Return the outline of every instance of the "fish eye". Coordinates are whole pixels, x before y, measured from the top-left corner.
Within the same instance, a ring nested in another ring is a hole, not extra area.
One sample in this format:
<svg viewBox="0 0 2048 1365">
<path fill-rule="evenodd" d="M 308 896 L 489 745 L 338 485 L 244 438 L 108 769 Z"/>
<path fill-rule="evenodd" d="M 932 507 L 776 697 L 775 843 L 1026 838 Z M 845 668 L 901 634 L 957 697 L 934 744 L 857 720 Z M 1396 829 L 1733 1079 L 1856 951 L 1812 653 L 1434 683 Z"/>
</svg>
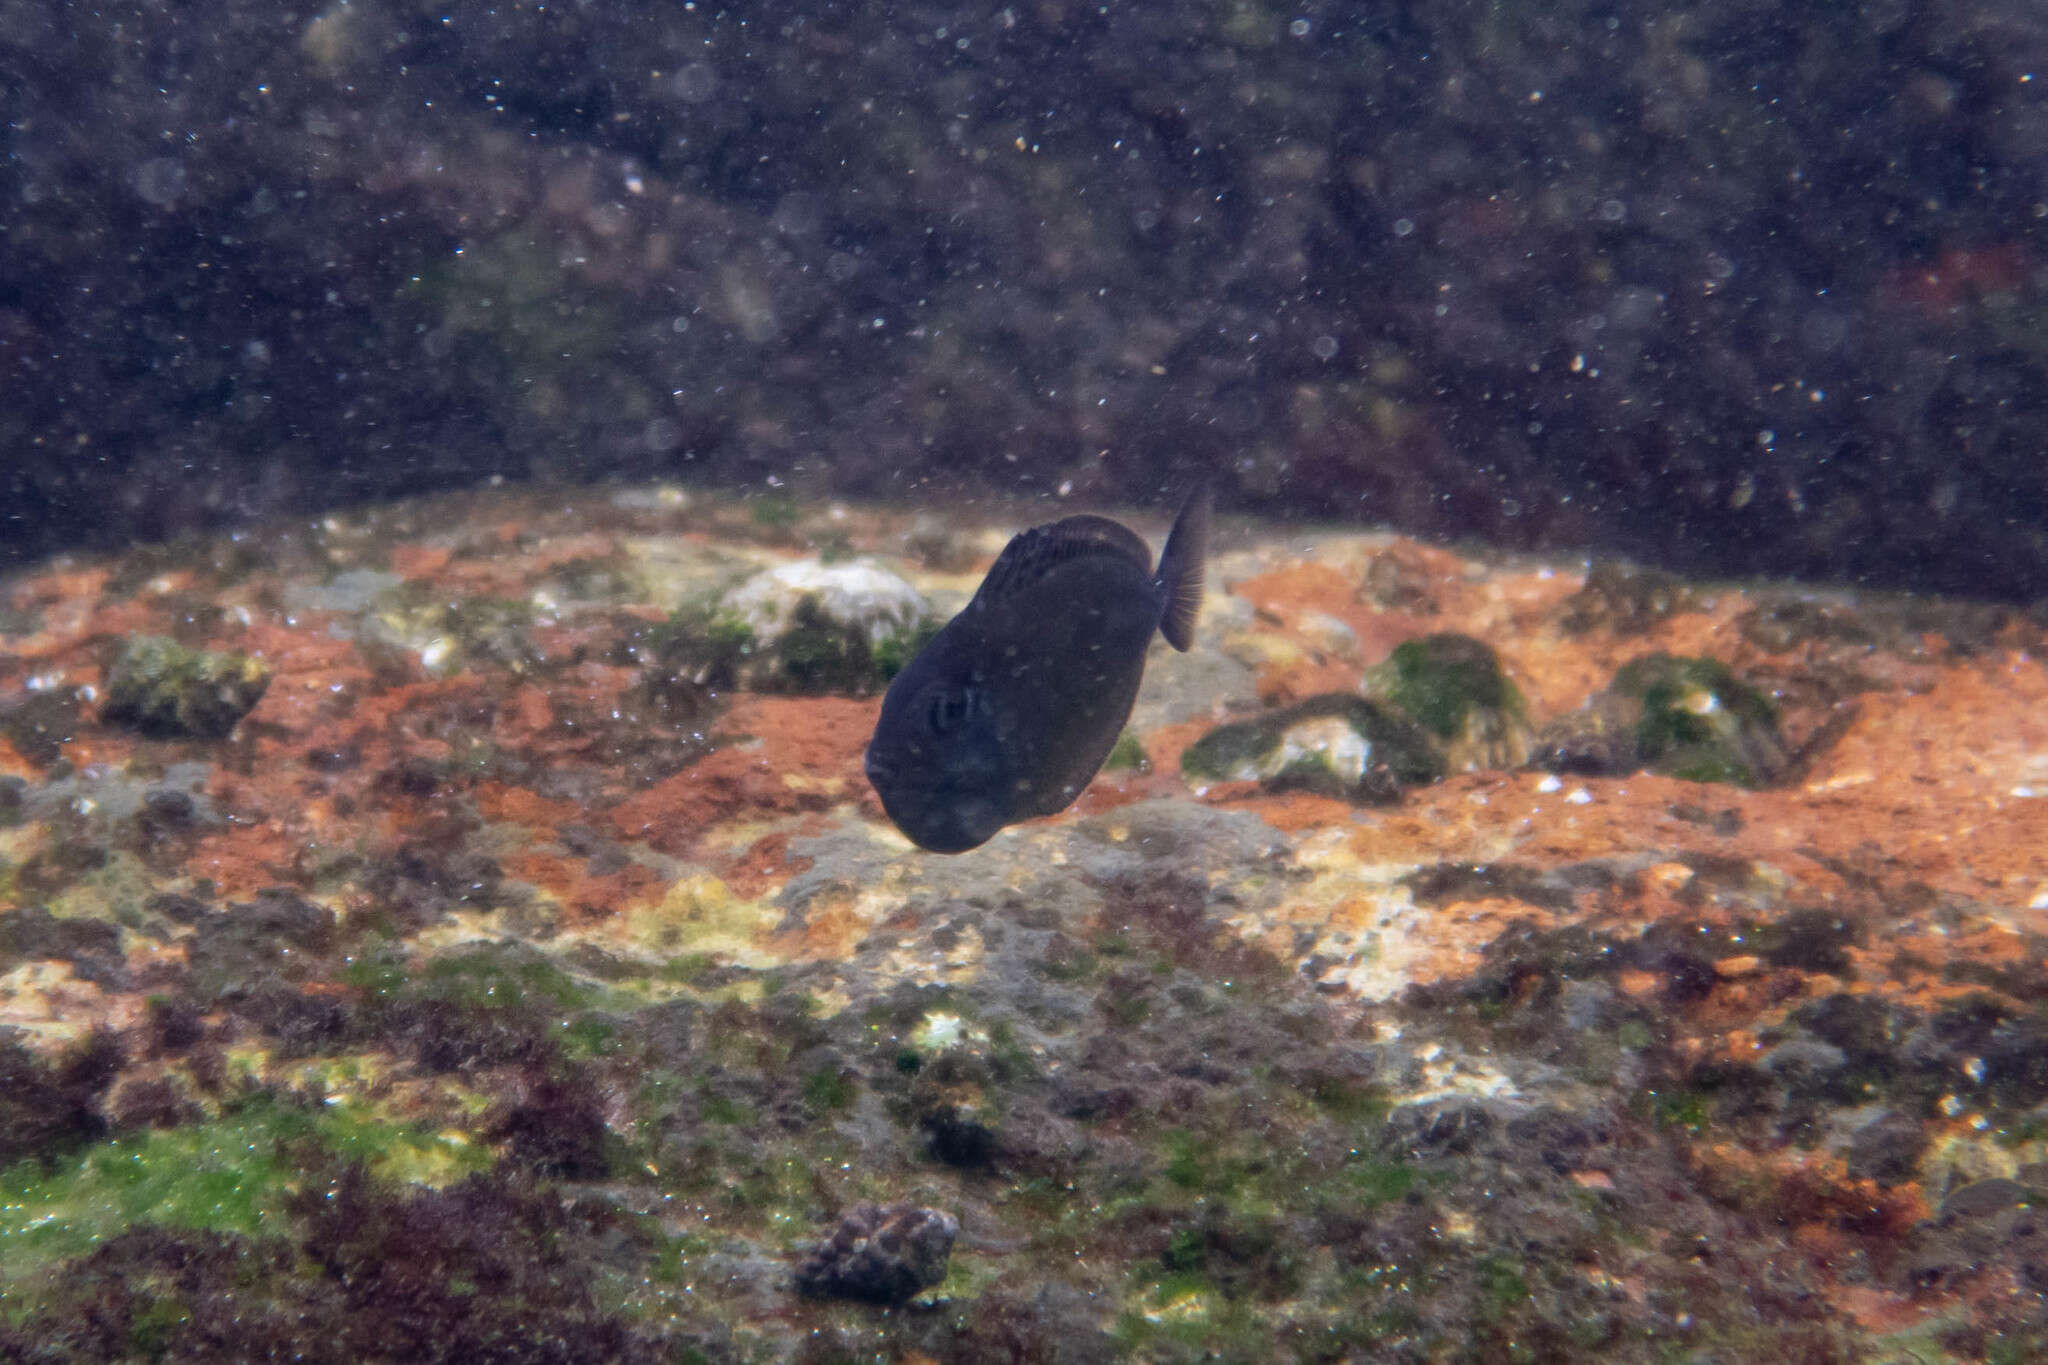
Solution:
<svg viewBox="0 0 2048 1365">
<path fill-rule="evenodd" d="M 926 722 L 931 733 L 945 735 L 956 729 L 972 715 L 986 709 L 978 690 L 970 685 L 956 691 L 947 690 L 935 693 L 927 704 Z"/>
</svg>

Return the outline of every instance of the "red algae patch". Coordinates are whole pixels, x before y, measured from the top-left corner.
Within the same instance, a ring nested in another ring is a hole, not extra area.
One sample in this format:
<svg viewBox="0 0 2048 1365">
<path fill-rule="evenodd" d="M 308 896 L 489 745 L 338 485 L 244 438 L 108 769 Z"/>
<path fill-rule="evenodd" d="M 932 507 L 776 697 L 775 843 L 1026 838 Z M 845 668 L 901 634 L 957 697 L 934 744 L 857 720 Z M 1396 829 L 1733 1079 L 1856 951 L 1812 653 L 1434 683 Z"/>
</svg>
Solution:
<svg viewBox="0 0 2048 1365">
<path fill-rule="evenodd" d="M 721 874 L 734 892 L 743 897 L 757 897 L 781 885 L 791 874 L 807 870 L 813 864 L 811 859 L 792 859 L 789 855 L 790 834 L 778 832 L 755 840 L 741 855 L 724 866 Z"/>
<path fill-rule="evenodd" d="M 518 878 L 547 889 L 571 915 L 571 921 L 608 917 L 624 907 L 659 895 L 665 883 L 650 869 L 632 862 L 614 873 L 592 872 L 589 859 L 563 857 L 537 852 L 526 852 L 510 860 L 506 869 Z"/>
<path fill-rule="evenodd" d="M 859 766 L 880 702 L 822 698 L 748 697 L 739 701 L 721 720 L 720 746 L 684 771 L 617 804 L 607 814 L 620 833 L 672 854 L 687 851 L 710 826 L 747 812 L 771 816 L 821 810 L 855 798 L 866 788 Z"/>
<path fill-rule="evenodd" d="M 425 544 L 405 544 L 392 547 L 390 562 L 391 571 L 407 579 L 432 579 L 448 566 L 455 554 L 450 547 Z"/>
</svg>

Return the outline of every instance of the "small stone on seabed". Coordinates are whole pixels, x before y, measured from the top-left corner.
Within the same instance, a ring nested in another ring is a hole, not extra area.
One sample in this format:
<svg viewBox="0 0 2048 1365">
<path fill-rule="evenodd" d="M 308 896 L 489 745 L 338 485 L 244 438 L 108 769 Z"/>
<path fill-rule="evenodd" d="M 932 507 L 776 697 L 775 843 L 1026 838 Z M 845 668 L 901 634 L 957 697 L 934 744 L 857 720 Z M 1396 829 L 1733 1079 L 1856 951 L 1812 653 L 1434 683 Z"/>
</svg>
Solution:
<svg viewBox="0 0 2048 1365">
<path fill-rule="evenodd" d="M 902 1303 L 943 1280 L 958 1229 L 958 1219 L 943 1211 L 906 1204 L 884 1206 L 862 1201 L 847 1212 L 829 1237 L 811 1251 L 796 1271 L 796 1284 L 801 1293 L 817 1297 L 847 1298 L 886 1304 Z"/>
</svg>

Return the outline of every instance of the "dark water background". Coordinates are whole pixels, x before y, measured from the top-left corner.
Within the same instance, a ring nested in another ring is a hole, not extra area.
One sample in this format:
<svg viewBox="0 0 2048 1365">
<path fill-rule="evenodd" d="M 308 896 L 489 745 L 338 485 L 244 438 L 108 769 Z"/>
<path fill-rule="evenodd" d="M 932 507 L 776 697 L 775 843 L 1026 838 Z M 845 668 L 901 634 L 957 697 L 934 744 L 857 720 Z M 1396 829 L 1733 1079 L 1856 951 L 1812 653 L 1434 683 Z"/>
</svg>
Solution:
<svg viewBox="0 0 2048 1365">
<path fill-rule="evenodd" d="M 2048 593 L 2048 10 L 2037 3 L 1479 3 L 824 5 L 353 3 L 321 10 L 246 1 L 84 5 L 0 3 L 0 377 L 0 557 L 17 560 L 483 480 L 644 478 L 924 502 L 1057 488 L 1086 503 L 1156 502 L 1194 466 L 1215 471 L 1226 506 L 1538 547 L 1603 546 L 1694 572 L 1795 573 L 2028 601 Z"/>
</svg>

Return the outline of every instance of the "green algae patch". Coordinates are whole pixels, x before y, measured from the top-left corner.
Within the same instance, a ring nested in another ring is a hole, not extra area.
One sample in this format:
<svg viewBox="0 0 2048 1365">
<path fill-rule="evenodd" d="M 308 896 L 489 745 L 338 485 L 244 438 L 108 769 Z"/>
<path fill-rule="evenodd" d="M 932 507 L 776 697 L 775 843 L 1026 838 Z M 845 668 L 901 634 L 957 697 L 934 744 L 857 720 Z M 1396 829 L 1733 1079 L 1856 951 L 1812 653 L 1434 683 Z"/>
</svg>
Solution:
<svg viewBox="0 0 2048 1365">
<path fill-rule="evenodd" d="M 1494 649 L 1474 637 L 1453 633 L 1437 633 L 1403 642 L 1383 663 L 1367 671 L 1363 682 L 1366 695 L 1382 698 L 1405 712 L 1444 745 L 1452 770 L 1502 769 L 1518 766 L 1528 758 L 1532 736 L 1523 698 L 1506 674 Z"/>
<path fill-rule="evenodd" d="M 102 719 L 111 724 L 125 725 L 152 736 L 215 739 L 225 738 L 260 699 L 271 681 L 268 668 L 247 654 L 196 650 L 161 635 L 129 638 L 108 672 Z"/>
<path fill-rule="evenodd" d="M 47 897 L 48 908 L 56 917 L 70 919 L 108 919 L 132 929 L 142 923 L 145 909 L 158 887 L 142 860 L 128 851 L 115 849 L 95 866 L 82 871 L 60 890 Z"/>
<path fill-rule="evenodd" d="M 1642 712 L 1635 725 L 1635 742 L 1643 760 L 1658 771 L 1687 780 L 1727 782 L 1754 788 L 1774 778 L 1788 760 L 1779 736 L 1777 708 L 1760 691 L 1739 681 L 1725 664 L 1706 658 L 1686 658 L 1659 654 L 1636 660 L 1619 670 L 1610 691 L 1639 705 Z"/>
<path fill-rule="evenodd" d="M 411 986 L 421 998 L 477 1010 L 512 1009 L 529 1003 L 566 1009 L 584 1009 L 593 1002 L 594 994 L 537 951 L 520 944 L 487 945 L 434 957 L 415 973 Z"/>
<path fill-rule="evenodd" d="M 886 636 L 874 646 L 872 657 L 874 668 L 882 681 L 892 681 L 940 630 L 943 624 L 935 619 L 926 619 L 910 630 Z"/>
<path fill-rule="evenodd" d="M 79 1256 L 138 1223 L 153 1223 L 198 1231 L 250 1234 L 278 1231 L 287 1215 L 287 1205 L 317 1153 L 364 1164 L 373 1174 L 398 1181 L 439 1186 L 491 1165 L 487 1149 L 415 1127 L 359 1114 L 340 1104 L 301 1110 L 262 1097 L 215 1121 L 113 1138 L 93 1145 L 53 1165 L 23 1160 L 0 1175 L 0 1280 L 15 1278 L 56 1261 Z"/>
<path fill-rule="evenodd" d="M 1103 765 L 1103 771 L 1130 771 L 1145 773 L 1151 770 L 1151 761 L 1135 733 L 1127 729 L 1119 737 Z"/>
</svg>

